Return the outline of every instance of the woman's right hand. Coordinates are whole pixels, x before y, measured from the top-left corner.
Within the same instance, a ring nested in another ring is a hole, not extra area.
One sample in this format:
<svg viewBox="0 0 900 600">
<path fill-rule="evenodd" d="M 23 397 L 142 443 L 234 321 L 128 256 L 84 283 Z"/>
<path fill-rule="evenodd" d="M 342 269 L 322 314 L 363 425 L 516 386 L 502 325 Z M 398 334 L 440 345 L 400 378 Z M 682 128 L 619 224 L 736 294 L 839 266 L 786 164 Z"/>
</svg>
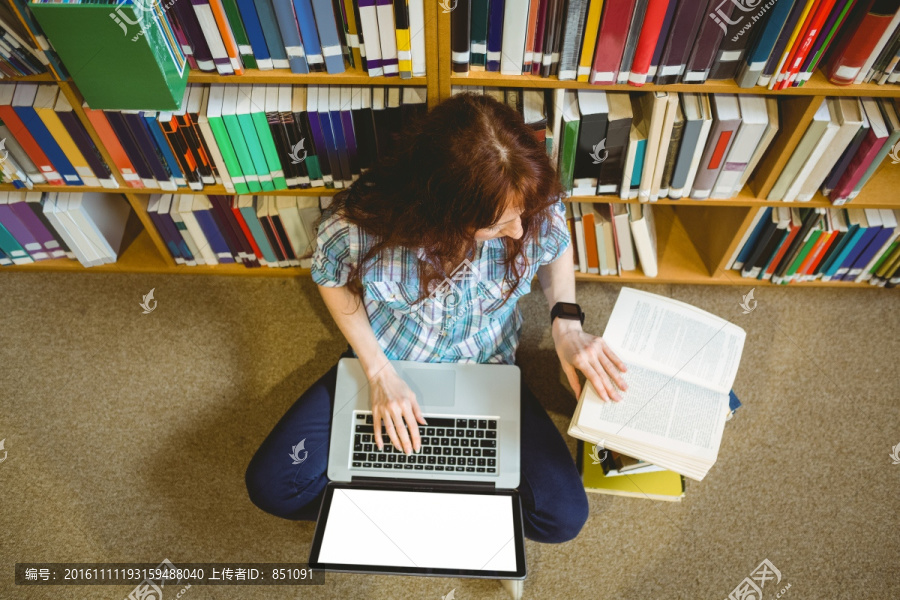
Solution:
<svg viewBox="0 0 900 600">
<path fill-rule="evenodd" d="M 407 384 L 397 373 L 394 367 L 389 363 L 369 379 L 370 389 L 370 402 L 373 416 L 374 438 L 379 450 L 383 450 L 383 442 L 381 433 L 382 423 L 391 442 L 395 447 L 408 455 L 413 451 L 419 452 L 421 445 L 418 424 L 427 425 L 422 415 L 414 393 Z"/>
</svg>

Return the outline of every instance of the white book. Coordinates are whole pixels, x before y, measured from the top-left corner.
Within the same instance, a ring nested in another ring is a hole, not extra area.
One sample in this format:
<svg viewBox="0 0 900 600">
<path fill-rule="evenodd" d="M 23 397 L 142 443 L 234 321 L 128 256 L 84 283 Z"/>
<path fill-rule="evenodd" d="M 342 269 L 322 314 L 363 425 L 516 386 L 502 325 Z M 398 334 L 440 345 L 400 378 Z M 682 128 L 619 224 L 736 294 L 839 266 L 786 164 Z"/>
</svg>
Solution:
<svg viewBox="0 0 900 600">
<path fill-rule="evenodd" d="M 208 123 L 208 119 L 213 118 L 220 118 L 225 114 L 224 107 L 224 102 L 226 87 L 235 87 L 221 84 L 211 84 L 209 87 L 209 94 L 205 112 L 207 117 L 201 119 Z M 247 179 L 243 172 L 239 175 L 233 173 L 229 173 L 226 168 L 219 173 L 227 173 L 233 185 L 242 184 L 246 184 Z M 213 138 L 212 143 L 207 145 L 219 147 Z M 233 110 L 230 102 L 229 104 L 229 110 Z M 236 102 L 236 96 L 233 101 Z M 210 127 L 209 131 L 212 132 Z"/>
<path fill-rule="evenodd" d="M 811 151 L 808 157 L 787 189 L 782 200 L 786 202 L 791 202 L 795 200 L 812 172 L 828 150 L 830 145 L 840 129 L 840 123 L 835 108 L 835 103 L 833 99 L 827 99 L 821 104 L 826 108 L 828 116 L 825 130 Z"/>
<path fill-rule="evenodd" d="M 198 118 L 198 128 L 205 141 L 210 153 L 210 159 L 215 166 L 218 176 L 215 183 L 221 183 L 228 193 L 235 193 L 234 182 L 228 172 L 227 167 L 213 133 L 207 116 L 210 94 L 210 88 L 207 86 L 201 86 L 203 91 Z"/>
<path fill-rule="evenodd" d="M 91 266 L 91 258 L 76 241 L 74 235 L 69 231 L 69 227 L 61 220 L 58 204 L 60 193 L 50 193 L 44 201 L 43 206 L 43 212 L 58 234 L 65 242 L 76 259 L 85 267 Z M 23 264 L 21 259 L 12 258 L 15 264 Z M 32 262 L 31 258 L 26 256 L 24 262 Z"/>
<path fill-rule="evenodd" d="M 63 225 L 72 237 L 85 256 L 88 261 L 83 265 L 87 267 L 97 266 L 109 262 L 108 257 L 99 243 L 90 236 L 87 230 L 82 227 L 83 218 L 77 219 L 71 206 L 74 194 L 70 193 L 60 193 L 57 197 L 57 215 Z"/>
<path fill-rule="evenodd" d="M 578 253 L 578 264 L 579 272 L 584 273 L 588 272 L 585 248 L 585 242 L 580 203 L 576 202 L 571 202 L 574 220 L 574 229 L 576 238 L 576 242 Z"/>
<path fill-rule="evenodd" d="M 798 201 L 807 201 L 811 200 L 827 176 L 863 125 L 861 104 L 857 98 L 848 97 L 846 98 L 827 98 L 826 102 L 832 105 L 831 109 L 836 117 L 838 129 L 825 152 L 815 164 L 808 177 L 803 183 L 797 196 Z M 785 200 L 789 199 L 786 194 Z"/>
<path fill-rule="evenodd" d="M 525 40 L 528 24 L 529 12 L 527 3 L 506 2 L 504 8 L 500 65 L 500 75 L 523 75 L 525 47 Z M 468 62 L 468 51 L 458 58 L 454 55 L 454 60 L 464 60 Z"/>
<path fill-rule="evenodd" d="M 654 215 L 650 206 L 645 204 L 632 204 L 628 206 L 630 214 L 629 218 L 632 231 L 632 236 L 641 268 L 646 277 L 656 277 L 658 273 L 657 244 Z"/>
<path fill-rule="evenodd" d="M 398 53 L 396 39 L 396 31 L 393 4 L 389 3 L 377 3 L 375 9 L 378 29 L 383 71 L 385 76 L 394 75 L 399 74 Z M 369 38 L 364 33 L 367 46 Z"/>
<path fill-rule="evenodd" d="M 235 73 L 234 66 L 228 54 L 210 6 L 208 2 L 203 4 L 197 4 L 191 3 L 208 46 L 217 71 L 221 75 L 231 75 Z"/>
<path fill-rule="evenodd" d="M 642 132 L 638 125 L 633 122 L 630 129 L 629 142 L 626 151 L 626 158 L 623 169 L 623 173 L 620 191 L 620 199 L 630 199 L 632 194 L 631 185 L 632 177 L 634 170 L 639 142 L 643 139 L 646 145 L 646 132 Z"/>
<path fill-rule="evenodd" d="M 743 173 L 747 168 L 768 126 L 769 120 L 765 97 L 757 95 L 738 95 L 741 117 L 741 122 L 732 144 L 724 160 L 724 164 L 717 177 L 710 195 L 711 199 L 724 199 L 731 198 L 734 194 L 734 190 Z"/>
<path fill-rule="evenodd" d="M 606 233 L 601 222 L 597 220 L 594 225 L 595 233 L 595 240 L 598 256 L 598 268 L 588 267 L 588 273 L 598 273 L 603 276 L 610 275 L 607 253 L 607 246 L 605 237 Z"/>
<path fill-rule="evenodd" d="M 729 392 L 735 380 L 746 336 L 745 330 L 723 319 L 682 302 L 626 287 L 622 289 L 607 323 L 603 338 L 627 366 L 623 376 L 627 386 L 620 402 L 604 402 L 589 382 L 585 383 L 568 431 L 569 435 L 590 443 L 603 443 L 605 448 L 672 470 L 695 480 L 702 480 L 716 461 L 729 408 Z M 670 335 L 670 331 L 692 331 L 695 336 Z"/>
<path fill-rule="evenodd" d="M 625 204 L 616 203 L 611 204 L 613 215 L 613 222 L 615 229 L 617 243 L 621 265 L 621 270 L 626 271 L 634 271 L 637 267 L 637 262 L 629 219 L 628 207 Z"/>
<path fill-rule="evenodd" d="M 208 241 L 193 212 L 193 195 L 185 194 L 179 196 L 175 196 L 173 201 L 177 201 L 178 207 L 178 212 L 204 260 L 205 264 L 214 265 L 219 263 L 216 253 L 212 249 Z"/>
<path fill-rule="evenodd" d="M 653 171 L 653 177 L 650 189 L 650 201 L 656 202 L 660 195 L 660 189 L 663 171 L 665 170 L 665 164 L 671 139 L 672 127 L 679 109 L 678 94 L 674 92 L 669 92 L 665 104 L 665 111 L 663 119 L 661 133 L 656 155 L 656 161 Z"/>
<path fill-rule="evenodd" d="M 685 195 L 689 195 L 693 187 L 694 182 L 697 175 L 708 138 L 712 128 L 712 113 L 708 94 L 699 94 L 699 105 L 703 122 L 697 144 L 695 148 L 684 187 L 679 191 L 670 189 L 670 198 L 679 198 Z"/>
<path fill-rule="evenodd" d="M 641 101 L 641 108 L 649 123 L 649 127 L 639 193 L 639 201 L 646 202 L 651 201 L 651 192 L 660 145 L 663 133 L 662 128 L 668 102 L 668 92 L 649 92 Z"/>
<path fill-rule="evenodd" d="M 196 115 L 196 120 L 199 121 L 199 117 L 202 109 L 202 103 L 207 86 L 192 84 L 186 88 L 187 101 L 182 104 L 182 109 L 186 108 L 186 112 L 190 115 L 191 121 L 195 120 L 194 115 Z M 213 175 L 206 175 L 201 177 L 201 181 L 205 184 L 213 186 L 216 182 Z M 197 141 L 202 144 L 202 140 Z"/>
<path fill-rule="evenodd" d="M 299 265 L 299 259 L 305 256 L 309 250 L 311 254 L 310 241 L 307 231 L 304 227 L 298 209 L 296 198 L 288 196 L 275 196 L 275 206 L 280 216 L 286 234 L 290 242 Z"/>
<path fill-rule="evenodd" d="M 413 33 L 410 41 L 410 45 L 412 60 L 412 76 L 417 77 L 421 77 L 426 76 L 426 64 L 424 12 L 424 7 L 423 0 L 408 0 L 409 31 Z"/>
<path fill-rule="evenodd" d="M 768 123 L 760 140 L 750 160 L 732 191 L 730 198 L 738 195 L 757 166 L 779 130 L 779 125 L 778 102 L 776 98 L 769 96 L 765 99 L 768 118 Z"/>
<path fill-rule="evenodd" d="M 566 93 L 566 88 L 557 88 L 552 91 L 553 96 L 552 98 L 553 112 L 552 119 L 550 124 L 552 133 L 552 141 L 550 157 L 551 163 L 558 172 L 559 156 L 563 111 L 565 103 Z"/>
<path fill-rule="evenodd" d="M 359 8 L 360 26 L 365 42 L 360 48 L 367 60 L 368 76 L 373 77 L 382 76 L 384 73 L 382 66 L 382 53 L 380 44 L 378 20 L 375 3 L 369 4 L 361 4 Z"/>
</svg>

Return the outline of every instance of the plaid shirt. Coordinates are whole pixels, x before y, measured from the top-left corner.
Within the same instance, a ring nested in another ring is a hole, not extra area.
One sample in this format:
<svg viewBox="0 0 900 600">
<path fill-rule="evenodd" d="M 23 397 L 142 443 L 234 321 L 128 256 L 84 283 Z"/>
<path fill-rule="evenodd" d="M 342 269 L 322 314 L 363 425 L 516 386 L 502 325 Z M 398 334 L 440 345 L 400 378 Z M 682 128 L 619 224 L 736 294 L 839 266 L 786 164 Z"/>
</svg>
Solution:
<svg viewBox="0 0 900 600">
<path fill-rule="evenodd" d="M 531 290 L 531 283 L 539 266 L 554 262 L 571 244 L 562 201 L 550 208 L 552 216 L 547 229 L 523 247 L 529 263 L 528 269 L 505 305 L 499 306 L 509 286 L 502 261 L 506 253 L 501 238 L 480 242 L 475 260 L 466 260 L 421 302 L 412 304 L 419 294 L 417 266 L 422 251 L 414 252 L 406 247 L 385 250 L 362 277 L 364 305 L 375 335 L 388 359 L 427 362 L 468 362 L 513 364 L 523 322 L 517 301 Z M 333 287 L 347 285 L 350 264 L 356 264 L 373 243 L 373 237 L 354 225 L 332 214 L 320 223 L 311 268 L 312 280 L 319 285 Z"/>
</svg>

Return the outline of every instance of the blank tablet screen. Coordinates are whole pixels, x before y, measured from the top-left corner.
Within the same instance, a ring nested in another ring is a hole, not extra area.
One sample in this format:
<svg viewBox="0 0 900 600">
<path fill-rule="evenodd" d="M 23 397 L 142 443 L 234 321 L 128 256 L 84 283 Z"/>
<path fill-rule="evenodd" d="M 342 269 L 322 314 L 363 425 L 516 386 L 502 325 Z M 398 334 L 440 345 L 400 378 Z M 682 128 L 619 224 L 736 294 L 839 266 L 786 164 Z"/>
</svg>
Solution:
<svg viewBox="0 0 900 600">
<path fill-rule="evenodd" d="M 336 488 L 331 501 L 318 558 L 321 563 L 352 565 L 433 568 L 515 572 L 517 568 L 512 497 L 507 495 L 489 495 L 458 493 Z"/>
</svg>

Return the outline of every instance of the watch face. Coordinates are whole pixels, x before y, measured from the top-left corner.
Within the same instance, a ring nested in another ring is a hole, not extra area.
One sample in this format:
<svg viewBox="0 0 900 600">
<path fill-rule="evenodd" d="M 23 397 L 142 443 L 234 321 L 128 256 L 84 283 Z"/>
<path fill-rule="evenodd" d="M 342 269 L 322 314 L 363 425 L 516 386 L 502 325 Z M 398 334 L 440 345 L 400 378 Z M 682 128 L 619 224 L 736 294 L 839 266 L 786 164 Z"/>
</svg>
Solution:
<svg viewBox="0 0 900 600">
<path fill-rule="evenodd" d="M 559 316 L 566 318 L 575 319 L 580 319 L 580 311 L 577 305 L 570 303 L 559 303 Z"/>
</svg>

